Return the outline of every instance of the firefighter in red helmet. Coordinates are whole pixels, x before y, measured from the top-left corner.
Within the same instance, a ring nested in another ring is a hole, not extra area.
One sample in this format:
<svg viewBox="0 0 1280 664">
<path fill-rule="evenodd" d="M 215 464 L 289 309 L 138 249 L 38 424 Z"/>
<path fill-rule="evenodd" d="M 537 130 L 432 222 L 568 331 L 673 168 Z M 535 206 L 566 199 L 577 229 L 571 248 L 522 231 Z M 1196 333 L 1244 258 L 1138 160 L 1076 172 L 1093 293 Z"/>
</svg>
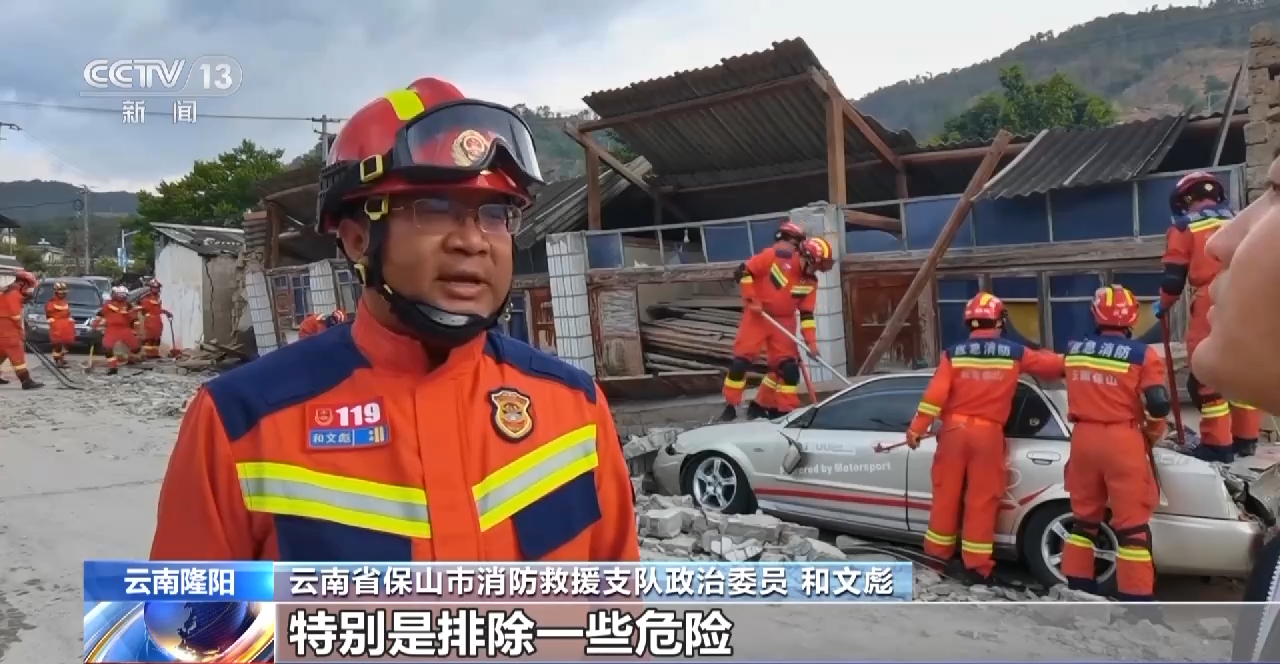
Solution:
<svg viewBox="0 0 1280 664">
<path fill-rule="evenodd" d="M 1221 271 L 1221 262 L 1205 251 L 1206 244 L 1234 215 L 1227 203 L 1226 188 L 1213 174 L 1195 171 L 1180 179 L 1171 195 L 1172 223 L 1166 234 L 1166 250 L 1163 257 L 1164 275 L 1156 315 L 1162 318 L 1189 286 L 1189 319 L 1184 338 L 1189 358 L 1193 356 L 1200 343 L 1210 333 L 1209 310 L 1213 305 L 1209 287 Z M 1252 405 L 1240 402 L 1228 402 L 1216 389 L 1201 382 L 1193 372 L 1188 376 L 1187 389 L 1200 412 L 1201 445 L 1193 452 L 1204 460 L 1231 463 L 1237 454 L 1245 456 L 1254 454 L 1259 435 L 1262 415 Z"/>
<path fill-rule="evenodd" d="M 23 307 L 32 297 L 38 282 L 35 275 L 25 270 L 19 270 L 14 276 L 14 280 L 0 291 L 0 363 L 7 359 L 10 363 L 23 389 L 36 389 L 44 386 L 32 378 L 27 367 L 25 352 L 25 330 L 23 322 Z"/>
<path fill-rule="evenodd" d="M 947 563 L 966 582 L 983 583 L 991 580 L 994 569 L 993 551 L 999 506 L 1007 485 L 1007 451 L 1004 428 L 1011 411 L 1021 372 L 1048 380 L 1063 376 L 1063 357 L 1049 351 L 1033 349 L 1002 336 L 1005 307 L 1000 299 L 990 293 L 980 292 L 965 305 L 964 320 L 971 333 L 968 339 L 945 349 L 906 434 L 908 447 L 917 449 L 934 423 L 941 420 L 932 467 L 933 500 L 924 545 L 925 553 L 943 560 L 951 559 L 959 545 L 961 561 Z"/>
<path fill-rule="evenodd" d="M 541 178 L 530 129 L 511 108 L 466 98 L 453 84 L 427 77 L 368 103 L 343 124 L 321 174 L 317 222 L 319 232 L 334 236 L 364 286 L 354 321 L 276 351 L 206 383 L 188 408 L 163 487 L 152 557 L 161 560 L 343 560 L 436 561 L 639 560 L 632 487 L 607 401 L 590 374 L 498 332 L 495 326 L 506 306 L 513 277 L 513 236 Z M 306 480 L 307 501 L 290 499 L 300 477 Z"/>
<path fill-rule="evenodd" d="M 1062 569 L 1070 588 L 1096 594 L 1095 547 L 1103 521 L 1107 519 L 1117 539 L 1116 578 L 1119 600 L 1129 602 L 1152 602 L 1155 578 L 1149 521 L 1159 501 L 1151 448 L 1164 434 L 1165 420 L 1174 405 L 1166 381 L 1163 360 L 1153 347 L 1132 339 L 1132 327 L 1138 319 L 1138 300 L 1124 286 L 1113 285 L 1097 290 L 1091 308 L 1098 330 L 1070 344 L 1065 360 L 1069 418 L 1072 423 L 1070 461 L 1065 470 L 1065 486 L 1070 495 L 1074 523 L 1063 548 Z M 1157 614 L 1148 612 L 1145 617 L 1156 619 Z"/>
</svg>

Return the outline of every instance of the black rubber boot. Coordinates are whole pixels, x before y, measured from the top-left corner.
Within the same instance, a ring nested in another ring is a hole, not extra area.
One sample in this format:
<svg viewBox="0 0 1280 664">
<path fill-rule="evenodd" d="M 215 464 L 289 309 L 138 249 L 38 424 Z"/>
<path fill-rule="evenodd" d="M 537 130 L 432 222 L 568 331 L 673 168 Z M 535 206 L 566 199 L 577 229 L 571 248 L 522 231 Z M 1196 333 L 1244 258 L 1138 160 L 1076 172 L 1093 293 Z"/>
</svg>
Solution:
<svg viewBox="0 0 1280 664">
<path fill-rule="evenodd" d="M 737 414 L 736 407 L 731 404 L 727 404 L 718 419 L 722 422 L 731 422 L 737 419 Z"/>
<path fill-rule="evenodd" d="M 44 384 L 36 381 L 30 377 L 29 373 L 25 371 L 18 375 L 23 390 L 27 390 L 38 389 L 44 387 Z"/>
<path fill-rule="evenodd" d="M 768 416 L 768 410 L 761 406 L 754 400 L 748 404 L 746 415 L 747 420 L 753 420 Z"/>
<path fill-rule="evenodd" d="M 115 375 L 117 375 L 119 371 L 117 367 L 111 367 L 106 371 L 106 375 L 110 376 Z"/>
<path fill-rule="evenodd" d="M 1235 460 L 1235 452 L 1232 446 L 1228 445 L 1208 445 L 1203 443 L 1192 451 L 1192 456 L 1205 461 L 1229 464 Z"/>
<path fill-rule="evenodd" d="M 1236 455 L 1240 457 L 1249 457 L 1255 455 L 1258 442 L 1257 438 L 1247 439 L 1248 438 L 1233 437 L 1233 450 Z"/>
<path fill-rule="evenodd" d="M 6 385 L 10 384 L 10 382 L 7 378 L 0 377 L 0 385 Z"/>
</svg>

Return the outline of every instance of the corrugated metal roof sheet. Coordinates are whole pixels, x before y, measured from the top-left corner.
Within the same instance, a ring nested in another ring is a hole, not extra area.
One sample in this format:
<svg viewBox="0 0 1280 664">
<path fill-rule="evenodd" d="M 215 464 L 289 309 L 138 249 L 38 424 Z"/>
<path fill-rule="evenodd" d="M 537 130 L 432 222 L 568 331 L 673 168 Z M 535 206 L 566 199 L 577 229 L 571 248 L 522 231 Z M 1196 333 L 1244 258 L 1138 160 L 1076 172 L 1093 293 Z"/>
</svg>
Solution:
<svg viewBox="0 0 1280 664">
<path fill-rule="evenodd" d="M 651 161 L 659 184 L 694 186 L 694 175 L 698 184 L 714 184 L 803 172 L 825 164 L 826 150 L 825 97 L 814 85 L 798 84 L 713 106 L 631 122 L 613 129 L 631 148 Z M 772 49 L 724 59 L 721 64 L 636 83 L 620 89 L 594 92 L 583 100 L 602 120 L 776 81 L 823 67 L 802 38 L 773 43 Z M 852 123 L 846 121 L 846 152 L 849 162 L 874 160 L 877 155 Z M 869 116 L 866 122 L 891 149 L 907 151 L 917 144 L 909 132 L 890 132 Z"/>
<path fill-rule="evenodd" d="M 0 214 L 0 228 L 9 229 L 15 229 L 20 228 L 19 222 L 7 216 Z"/>
<path fill-rule="evenodd" d="M 226 253 L 237 254 L 244 249 L 244 233 L 241 229 L 161 223 L 152 223 L 151 228 L 171 241 L 188 248 L 201 255 L 210 256 Z"/>
<path fill-rule="evenodd" d="M 587 176 L 549 184 L 525 213 L 525 220 L 514 238 L 518 249 L 527 249 L 548 234 L 571 231 L 583 224 L 587 216 Z M 601 188 L 601 203 L 602 207 L 633 185 L 611 168 L 604 168 L 600 176 Z M 640 177 L 646 177 L 652 170 L 650 163 L 642 156 L 627 163 L 628 170 Z"/>
<path fill-rule="evenodd" d="M 1185 114 L 1126 123 L 1099 129 L 1056 129 L 1044 131 L 1008 166 L 989 183 L 983 195 L 990 198 L 1005 198 L 1044 193 L 1052 190 L 1122 182 L 1143 176 L 1157 167 L 1180 133 L 1186 122 Z"/>
</svg>

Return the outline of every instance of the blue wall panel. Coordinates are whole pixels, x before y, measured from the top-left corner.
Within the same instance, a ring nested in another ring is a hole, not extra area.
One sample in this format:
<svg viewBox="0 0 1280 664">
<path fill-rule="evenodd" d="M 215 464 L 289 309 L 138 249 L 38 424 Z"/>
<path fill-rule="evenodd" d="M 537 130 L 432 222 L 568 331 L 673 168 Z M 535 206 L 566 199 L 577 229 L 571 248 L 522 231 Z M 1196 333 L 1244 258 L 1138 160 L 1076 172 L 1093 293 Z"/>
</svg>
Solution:
<svg viewBox="0 0 1280 664">
<path fill-rule="evenodd" d="M 979 279 L 953 278 L 941 278 L 937 280 L 938 286 L 938 300 L 943 301 L 955 301 L 966 302 L 978 293 L 980 289 Z"/>
<path fill-rule="evenodd" d="M 749 242 L 748 225 L 744 222 L 729 223 L 703 226 L 703 230 L 705 249 L 708 262 L 735 262 L 748 260 L 752 254 Z"/>
<path fill-rule="evenodd" d="M 1048 212 L 1045 195 L 1034 195 L 1007 199 L 984 199 L 977 203 L 972 214 L 976 246 L 988 246 L 1049 242 Z"/>
<path fill-rule="evenodd" d="M 1158 272 L 1140 273 L 1122 273 L 1118 272 L 1113 275 L 1113 281 L 1127 288 L 1138 297 L 1158 297 L 1160 285 L 1163 279 L 1163 274 Z"/>
<path fill-rule="evenodd" d="M 757 253 L 770 246 L 775 242 L 775 236 L 781 223 L 786 219 L 785 216 L 773 219 L 759 220 L 750 222 L 751 236 L 754 247 L 754 252 Z"/>
<path fill-rule="evenodd" d="M 1101 279 L 1098 274 L 1088 273 L 1081 274 L 1053 275 L 1049 277 L 1050 298 L 1086 297 L 1091 299 L 1098 288 L 1102 286 Z"/>
<path fill-rule="evenodd" d="M 617 233 L 606 233 L 595 235 L 586 235 L 586 242 L 588 266 L 592 269 L 624 268 L 621 235 Z"/>
<path fill-rule="evenodd" d="M 932 248 L 941 230 L 954 209 L 959 197 L 955 196 L 904 203 L 903 207 L 907 228 L 907 247 L 911 250 L 926 250 Z M 951 247 L 973 247 L 972 211 L 951 243 Z"/>
<path fill-rule="evenodd" d="M 1035 277 L 993 277 L 991 281 L 993 294 L 999 298 L 1008 300 L 1019 299 L 1039 300 L 1039 280 Z"/>
<path fill-rule="evenodd" d="M 1170 197 L 1174 187 L 1179 178 L 1175 176 L 1142 181 L 1138 183 L 1139 209 L 1139 235 L 1164 235 L 1169 227 L 1171 222 Z"/>
<path fill-rule="evenodd" d="M 1053 241 L 1084 240 L 1133 236 L 1133 198 L 1132 189 L 1128 183 L 1123 184 L 1058 190 L 1049 193 L 1052 214 Z"/>
<path fill-rule="evenodd" d="M 1054 350 L 1058 352 L 1064 352 L 1070 342 L 1091 333 L 1097 328 L 1091 312 L 1091 302 L 1052 302 L 1051 309 Z"/>
<path fill-rule="evenodd" d="M 891 251 L 903 251 L 904 243 L 902 238 L 883 231 L 873 230 L 852 230 L 845 233 L 845 244 L 847 253 L 854 254 L 861 254 Z"/>
<path fill-rule="evenodd" d="M 939 304 L 939 318 L 938 322 L 940 343 L 943 350 L 969 337 L 963 318 L 965 303 L 950 303 L 944 302 Z"/>
</svg>

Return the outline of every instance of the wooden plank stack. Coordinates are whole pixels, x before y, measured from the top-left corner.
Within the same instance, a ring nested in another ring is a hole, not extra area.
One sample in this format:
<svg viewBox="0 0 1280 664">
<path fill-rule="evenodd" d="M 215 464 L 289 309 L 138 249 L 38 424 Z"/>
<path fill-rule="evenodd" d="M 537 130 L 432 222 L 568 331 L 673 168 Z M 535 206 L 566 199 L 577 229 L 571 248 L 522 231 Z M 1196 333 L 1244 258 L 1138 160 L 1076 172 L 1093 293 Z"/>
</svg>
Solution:
<svg viewBox="0 0 1280 664">
<path fill-rule="evenodd" d="M 672 301 L 647 308 L 652 321 L 641 323 L 640 329 L 646 372 L 665 372 L 727 369 L 733 358 L 732 346 L 742 314 L 742 302 L 738 297 L 697 297 Z"/>
</svg>

